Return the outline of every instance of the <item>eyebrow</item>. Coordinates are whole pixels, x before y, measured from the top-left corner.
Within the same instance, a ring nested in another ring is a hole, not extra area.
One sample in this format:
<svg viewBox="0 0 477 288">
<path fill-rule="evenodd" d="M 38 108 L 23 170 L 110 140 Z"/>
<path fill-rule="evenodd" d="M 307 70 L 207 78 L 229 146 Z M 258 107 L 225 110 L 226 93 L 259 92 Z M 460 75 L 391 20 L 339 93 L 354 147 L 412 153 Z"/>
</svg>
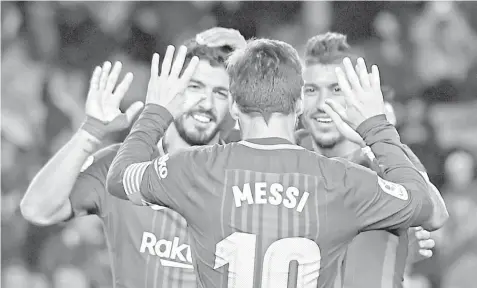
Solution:
<svg viewBox="0 0 477 288">
<path fill-rule="evenodd" d="M 202 81 L 195 79 L 191 79 L 190 82 L 194 82 L 200 85 L 205 86 L 205 85 Z M 215 88 L 219 90 L 229 91 L 229 89 L 223 86 L 219 86 Z"/>
</svg>

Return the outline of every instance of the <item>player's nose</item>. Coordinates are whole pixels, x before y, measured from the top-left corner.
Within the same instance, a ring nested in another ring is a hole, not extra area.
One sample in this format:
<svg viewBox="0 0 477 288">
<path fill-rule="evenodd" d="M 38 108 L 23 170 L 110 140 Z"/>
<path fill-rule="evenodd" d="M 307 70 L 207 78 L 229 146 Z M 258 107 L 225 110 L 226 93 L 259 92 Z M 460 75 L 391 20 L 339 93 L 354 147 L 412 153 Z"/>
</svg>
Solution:
<svg viewBox="0 0 477 288">
<path fill-rule="evenodd" d="M 213 93 L 208 91 L 205 94 L 203 98 L 199 103 L 200 108 L 204 109 L 205 110 L 210 110 L 214 108 L 214 100 Z"/>
</svg>

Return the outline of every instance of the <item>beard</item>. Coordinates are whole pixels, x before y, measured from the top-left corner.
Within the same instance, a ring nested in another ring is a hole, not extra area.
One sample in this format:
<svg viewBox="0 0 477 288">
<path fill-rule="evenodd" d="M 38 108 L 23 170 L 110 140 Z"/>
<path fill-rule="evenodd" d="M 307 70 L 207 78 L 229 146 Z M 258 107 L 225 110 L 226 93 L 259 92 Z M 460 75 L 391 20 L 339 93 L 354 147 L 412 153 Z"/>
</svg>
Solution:
<svg viewBox="0 0 477 288">
<path fill-rule="evenodd" d="M 341 143 L 344 139 L 345 138 L 341 135 L 334 135 L 330 136 L 316 135 L 313 132 L 312 135 L 314 141 L 319 148 L 324 149 L 330 149 L 334 148 L 337 144 Z"/>
<path fill-rule="evenodd" d="M 204 130 L 198 129 L 194 127 L 185 127 L 188 126 L 184 123 L 187 117 L 191 117 L 190 113 L 186 114 L 188 115 L 184 115 L 174 121 L 175 126 L 178 133 L 181 138 L 188 144 L 192 146 L 197 146 L 208 145 L 219 132 L 220 126 L 216 125 L 211 129 L 209 128 Z M 216 119 L 215 116 L 211 119 Z"/>
</svg>

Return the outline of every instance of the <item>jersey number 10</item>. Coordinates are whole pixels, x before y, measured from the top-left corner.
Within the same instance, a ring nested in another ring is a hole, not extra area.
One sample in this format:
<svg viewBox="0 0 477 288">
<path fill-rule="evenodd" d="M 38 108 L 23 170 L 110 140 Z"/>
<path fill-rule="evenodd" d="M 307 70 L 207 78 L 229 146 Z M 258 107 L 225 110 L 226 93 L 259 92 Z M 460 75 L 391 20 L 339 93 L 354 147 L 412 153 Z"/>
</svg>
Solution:
<svg viewBox="0 0 477 288">
<path fill-rule="evenodd" d="M 214 270 L 228 264 L 228 288 L 249 288 L 253 287 L 270 288 L 287 288 L 289 273 L 289 263 L 295 259 L 298 263 L 297 288 L 316 288 L 318 280 L 320 266 L 321 254 L 319 247 L 314 241 L 304 238 L 297 237 L 280 239 L 274 242 L 269 246 L 264 255 L 262 273 L 261 286 L 254 286 L 254 273 L 256 253 L 256 235 L 245 233 L 236 232 L 216 244 L 216 256 Z"/>
</svg>

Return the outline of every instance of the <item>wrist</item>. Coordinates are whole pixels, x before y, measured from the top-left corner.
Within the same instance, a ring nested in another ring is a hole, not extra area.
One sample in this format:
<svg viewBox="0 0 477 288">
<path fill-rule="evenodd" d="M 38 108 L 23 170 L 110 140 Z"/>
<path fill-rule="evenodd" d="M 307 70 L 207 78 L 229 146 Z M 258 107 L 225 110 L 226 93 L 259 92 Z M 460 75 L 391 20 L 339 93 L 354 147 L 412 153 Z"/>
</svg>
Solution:
<svg viewBox="0 0 477 288">
<path fill-rule="evenodd" d="M 87 117 L 79 129 L 83 131 L 90 135 L 91 141 L 94 141 L 100 143 L 104 139 L 108 132 L 107 125 L 103 122 L 95 118 L 88 116 Z"/>
<path fill-rule="evenodd" d="M 83 129 L 79 129 L 77 133 L 77 137 L 79 137 L 82 141 L 81 140 L 82 150 L 84 151 L 88 154 L 92 154 L 98 150 L 102 143 L 102 141 Z"/>
</svg>

